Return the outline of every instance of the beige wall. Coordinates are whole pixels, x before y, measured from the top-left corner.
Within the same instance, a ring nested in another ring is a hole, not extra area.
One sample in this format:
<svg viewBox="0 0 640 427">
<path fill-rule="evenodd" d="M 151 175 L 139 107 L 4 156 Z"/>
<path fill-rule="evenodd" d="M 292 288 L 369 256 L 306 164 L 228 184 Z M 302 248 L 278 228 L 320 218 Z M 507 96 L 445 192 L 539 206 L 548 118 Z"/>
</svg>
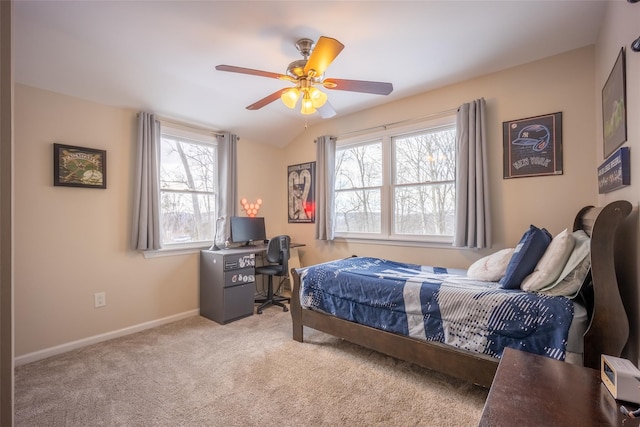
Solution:
<svg viewBox="0 0 640 427">
<path fill-rule="evenodd" d="M 599 102 L 601 92 L 621 48 L 625 46 L 626 56 L 627 127 L 627 142 L 622 145 L 630 147 L 631 167 L 631 185 L 627 187 L 599 196 L 598 204 L 602 205 L 615 200 L 624 199 L 633 203 L 637 208 L 640 197 L 640 182 L 637 177 L 640 170 L 640 122 L 638 118 L 640 114 L 640 52 L 633 52 L 630 48 L 631 42 L 640 36 L 640 5 L 617 1 L 608 3 L 607 11 L 595 49 L 596 66 L 596 80 L 594 91 Z M 638 271 L 638 254 L 637 249 L 640 245 L 640 236 L 638 232 L 638 215 L 637 210 L 627 222 L 629 229 L 635 231 L 636 252 L 630 254 L 622 275 L 619 279 L 629 284 L 623 296 L 627 313 L 630 319 L 630 339 L 626 351 L 627 357 L 640 364 L 640 307 L 640 297 L 637 285 L 640 281 L 640 275 Z M 596 106 L 594 120 L 597 125 L 596 132 L 597 143 L 595 148 L 596 162 L 598 166 L 604 161 L 603 152 L 602 110 L 600 101 Z"/>
<path fill-rule="evenodd" d="M 131 224 L 132 178 L 136 112 L 97 104 L 21 85 L 16 85 L 15 122 L 16 126 L 15 175 L 15 333 L 17 357 L 75 341 L 198 310 L 198 253 L 149 259 L 128 248 Z M 279 177 L 278 183 L 285 181 L 285 170 L 279 172 L 272 166 L 278 163 L 278 149 L 240 139 L 238 151 L 240 162 L 239 194 L 250 199 L 262 197 L 264 202 L 261 214 L 274 217 L 283 198 L 284 183 L 278 192 L 271 186 L 271 176 Z M 52 186 L 52 146 L 54 142 L 107 150 L 107 190 Z M 106 292 L 107 307 L 94 309 L 93 294 L 100 291 Z M 282 232 L 280 226 L 269 224 L 269 233 Z"/>
<path fill-rule="evenodd" d="M 482 251 L 373 245 L 340 242 L 326 243 L 313 241 L 313 225 L 291 224 L 287 229 L 295 241 L 306 242 L 309 246 L 302 251 L 302 264 L 321 262 L 353 254 L 379 256 L 416 263 L 465 268 L 482 255 L 500 248 L 514 246 L 531 223 L 548 229 L 554 234 L 573 224 L 573 219 L 579 208 L 596 202 L 597 192 L 595 186 L 595 125 L 593 121 L 596 100 L 594 92 L 594 47 L 587 47 L 560 55 L 412 97 L 363 112 L 324 122 L 308 129 L 287 147 L 286 160 L 289 165 L 315 159 L 313 137 L 326 134 L 338 135 L 375 126 L 433 114 L 455 108 L 464 103 L 484 96 L 487 102 L 487 113 L 491 203 L 493 217 L 494 249 Z M 563 112 L 563 135 L 564 175 L 503 180 L 502 122 L 556 112 Z"/>
<path fill-rule="evenodd" d="M 15 122 L 16 126 L 16 173 L 15 200 L 16 205 L 15 244 L 16 261 L 15 280 L 16 356 L 183 312 L 197 308 L 197 260 L 195 256 L 146 259 L 128 249 L 132 196 L 133 139 L 135 135 L 135 112 L 109 107 L 23 86 L 16 84 Z M 52 155 L 54 142 L 102 149 L 107 149 L 107 190 L 53 186 Z M 99 291 L 106 291 L 107 307 L 94 309 L 93 294 Z"/>
<path fill-rule="evenodd" d="M 286 215 L 287 178 L 286 167 L 282 164 L 283 150 L 272 146 L 245 141 L 242 137 L 238 143 L 238 199 L 247 198 L 249 202 L 254 202 L 260 197 L 263 201 L 258 215 L 266 217 L 265 221 L 267 236 L 272 236 L 285 233 Z M 238 215 L 245 216 L 244 211 L 238 205 Z"/>
</svg>

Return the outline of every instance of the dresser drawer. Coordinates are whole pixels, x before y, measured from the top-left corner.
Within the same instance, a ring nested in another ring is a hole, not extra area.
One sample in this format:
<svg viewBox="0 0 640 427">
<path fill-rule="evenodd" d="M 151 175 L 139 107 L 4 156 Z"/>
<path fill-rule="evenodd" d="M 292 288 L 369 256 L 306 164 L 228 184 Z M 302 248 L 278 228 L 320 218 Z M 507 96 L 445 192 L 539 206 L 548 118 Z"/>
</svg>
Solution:
<svg viewBox="0 0 640 427">
<path fill-rule="evenodd" d="M 255 267 L 255 253 L 248 254 L 233 254 L 224 256 L 224 263 L 223 267 L 225 271 L 240 269 L 251 267 Z"/>
<path fill-rule="evenodd" d="M 228 287 L 248 283 L 253 283 L 255 280 L 255 271 L 253 267 L 249 267 L 251 268 L 246 268 L 229 271 L 224 271 L 224 288 Z"/>
</svg>

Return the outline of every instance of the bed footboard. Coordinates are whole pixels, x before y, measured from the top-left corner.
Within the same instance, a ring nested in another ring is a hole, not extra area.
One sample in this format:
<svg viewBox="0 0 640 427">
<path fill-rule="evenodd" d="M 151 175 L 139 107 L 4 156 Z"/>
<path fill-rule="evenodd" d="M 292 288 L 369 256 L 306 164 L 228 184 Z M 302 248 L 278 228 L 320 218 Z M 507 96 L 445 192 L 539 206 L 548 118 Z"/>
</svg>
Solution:
<svg viewBox="0 0 640 427">
<path fill-rule="evenodd" d="M 303 342 L 303 333 L 302 310 L 300 302 L 300 279 L 299 275 L 295 269 L 291 269 L 291 274 L 293 278 L 292 291 L 290 302 L 290 311 L 292 319 L 293 336 L 294 341 Z"/>
<path fill-rule="evenodd" d="M 462 350 L 436 342 L 423 341 L 379 330 L 363 325 L 344 320 L 319 312 L 302 308 L 300 302 L 300 278 L 296 271 L 292 270 L 294 281 L 290 306 L 293 328 L 293 339 L 299 342 L 303 342 L 304 325 L 314 329 L 396 358 L 461 379 L 468 381 L 486 388 L 490 387 L 498 365 L 498 360 L 491 357 Z"/>
</svg>

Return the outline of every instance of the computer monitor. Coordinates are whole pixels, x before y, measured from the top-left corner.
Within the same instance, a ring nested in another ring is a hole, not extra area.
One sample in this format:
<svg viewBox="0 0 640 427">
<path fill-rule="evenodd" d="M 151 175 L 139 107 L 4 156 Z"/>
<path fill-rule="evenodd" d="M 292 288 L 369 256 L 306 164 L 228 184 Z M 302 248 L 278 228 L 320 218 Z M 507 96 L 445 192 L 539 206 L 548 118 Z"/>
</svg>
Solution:
<svg viewBox="0 0 640 427">
<path fill-rule="evenodd" d="M 244 243 L 244 245 L 250 245 L 254 242 L 261 242 L 266 239 L 265 222 L 263 217 L 234 217 L 236 216 L 230 218 L 231 237 L 231 241 L 235 243 Z"/>
</svg>

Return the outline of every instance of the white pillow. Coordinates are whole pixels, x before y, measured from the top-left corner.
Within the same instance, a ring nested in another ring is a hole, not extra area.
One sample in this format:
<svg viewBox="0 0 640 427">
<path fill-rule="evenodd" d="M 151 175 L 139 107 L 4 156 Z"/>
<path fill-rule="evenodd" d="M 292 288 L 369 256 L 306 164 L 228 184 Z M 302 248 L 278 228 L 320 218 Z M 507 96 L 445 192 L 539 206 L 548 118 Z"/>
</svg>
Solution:
<svg viewBox="0 0 640 427">
<path fill-rule="evenodd" d="M 506 248 L 478 260 L 471 265 L 467 271 L 467 277 L 475 280 L 490 281 L 497 281 L 505 274 L 507 266 L 514 252 L 514 248 Z"/>
<path fill-rule="evenodd" d="M 553 238 L 542 257 L 537 264 L 533 272 L 524 279 L 521 284 L 521 289 L 530 292 L 537 291 L 550 285 L 556 281 L 562 272 L 575 246 L 575 237 L 565 229 Z"/>
</svg>

